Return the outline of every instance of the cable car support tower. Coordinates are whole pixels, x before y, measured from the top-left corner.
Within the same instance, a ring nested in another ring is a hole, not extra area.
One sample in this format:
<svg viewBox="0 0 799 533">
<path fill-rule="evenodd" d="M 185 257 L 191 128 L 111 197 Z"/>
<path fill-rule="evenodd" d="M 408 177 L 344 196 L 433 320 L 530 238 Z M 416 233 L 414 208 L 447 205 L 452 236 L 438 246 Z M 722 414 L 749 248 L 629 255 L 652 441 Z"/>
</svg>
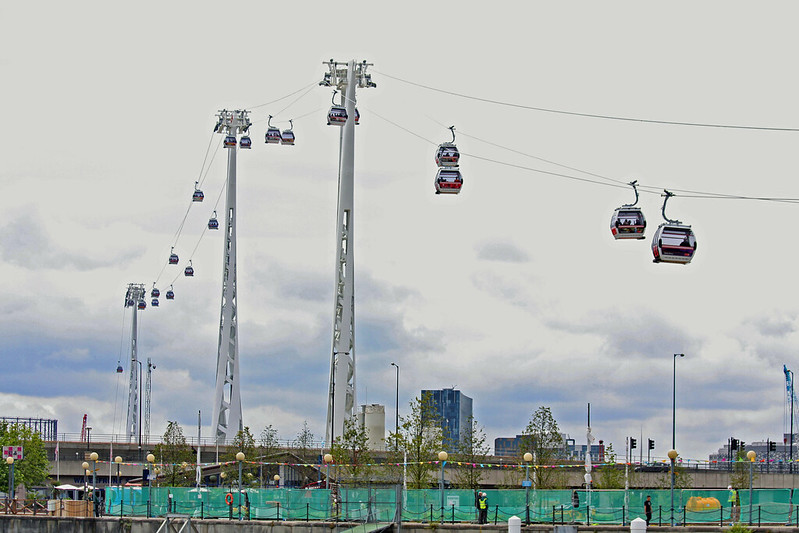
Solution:
<svg viewBox="0 0 799 533">
<path fill-rule="evenodd" d="M 333 333 L 326 430 L 326 447 L 330 448 L 333 442 L 343 434 L 344 422 L 353 416 L 353 409 L 356 404 L 356 390 L 354 326 L 355 307 L 354 288 L 354 203 L 353 199 L 354 177 L 354 150 L 356 105 L 355 86 L 362 88 L 376 87 L 366 70 L 371 65 L 365 61 L 357 63 L 353 60 L 346 63 L 331 61 L 322 63 L 330 68 L 319 85 L 333 87 L 341 92 L 341 105 L 345 107 L 348 118 L 341 128 L 340 141 L 336 235 L 336 250 Z"/>
<path fill-rule="evenodd" d="M 138 437 L 140 445 L 140 428 L 141 415 L 139 401 L 140 393 L 139 389 L 140 385 L 139 364 L 137 351 L 138 317 L 138 311 L 146 307 L 145 299 L 146 291 L 144 284 L 129 283 L 125 297 L 125 307 L 132 307 L 132 313 L 130 347 L 130 359 L 129 392 L 126 425 L 126 433 L 128 444 Z"/>
<path fill-rule="evenodd" d="M 246 110 L 221 110 L 218 114 L 218 120 L 214 131 L 225 136 L 224 144 L 228 150 L 227 170 L 225 222 L 225 243 L 223 253 L 223 269 L 221 311 L 219 334 L 215 393 L 212 420 L 215 441 L 222 444 L 233 439 L 239 431 L 243 428 L 239 372 L 236 261 L 236 173 L 237 135 L 246 134 L 251 124 Z"/>
</svg>

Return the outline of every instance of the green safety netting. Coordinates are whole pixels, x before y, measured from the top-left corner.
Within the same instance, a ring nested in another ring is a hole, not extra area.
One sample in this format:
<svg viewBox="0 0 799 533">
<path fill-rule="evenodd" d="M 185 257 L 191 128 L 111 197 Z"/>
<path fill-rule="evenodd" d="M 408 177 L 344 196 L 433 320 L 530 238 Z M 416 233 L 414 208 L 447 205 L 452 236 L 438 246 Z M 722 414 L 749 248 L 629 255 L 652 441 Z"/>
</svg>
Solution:
<svg viewBox="0 0 799 533">
<path fill-rule="evenodd" d="M 245 489 L 241 494 L 223 487 L 195 488 L 169 487 L 107 487 L 106 492 L 106 514 L 125 516 L 162 516 L 170 512 L 205 518 L 239 518 L 274 520 L 302 520 L 394 521 L 398 507 L 397 494 L 401 499 L 402 520 L 424 522 L 434 521 L 457 522 L 476 521 L 475 496 L 473 491 L 449 489 L 442 492 L 434 489 L 400 491 L 393 488 L 341 488 L 338 506 L 333 502 L 333 491 L 325 489 Z M 512 516 L 538 523 L 587 523 L 624 524 L 638 517 L 644 518 L 644 500 L 651 495 L 653 512 L 652 524 L 671 523 L 671 490 L 616 490 L 578 491 L 579 507 L 572 506 L 572 490 L 503 490 L 486 490 L 490 522 L 505 522 Z M 727 490 L 711 490 L 686 489 L 674 491 L 674 520 L 678 523 L 727 523 L 736 518 L 743 522 L 750 522 L 749 490 L 740 491 L 739 517 L 733 517 Z M 752 491 L 751 523 L 799 523 L 799 506 L 791 504 L 791 489 L 756 489 Z M 529 518 L 526 504 L 529 498 Z"/>
</svg>

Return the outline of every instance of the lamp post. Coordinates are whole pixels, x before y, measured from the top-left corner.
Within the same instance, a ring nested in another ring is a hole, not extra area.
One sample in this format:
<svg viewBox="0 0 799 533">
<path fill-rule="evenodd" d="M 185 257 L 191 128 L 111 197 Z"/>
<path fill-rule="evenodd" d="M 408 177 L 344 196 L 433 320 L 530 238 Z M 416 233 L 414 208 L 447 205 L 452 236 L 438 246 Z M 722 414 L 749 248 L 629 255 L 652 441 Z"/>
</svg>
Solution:
<svg viewBox="0 0 799 533">
<path fill-rule="evenodd" d="M 98 452 L 92 452 L 90 455 L 92 475 L 92 497 L 95 515 L 95 517 L 99 517 L 99 496 L 97 492 L 96 475 L 97 468 L 96 467 L 96 462 L 99 458 Z"/>
<path fill-rule="evenodd" d="M 117 456 L 113 459 L 117 467 L 117 477 L 118 485 L 120 500 L 120 516 L 122 516 L 124 503 L 123 498 L 123 491 L 121 483 L 120 466 L 123 460 L 121 456 Z"/>
<path fill-rule="evenodd" d="M 671 501 L 670 520 L 671 526 L 675 526 L 674 517 L 674 496 L 675 474 L 674 470 L 675 466 L 675 461 L 678 456 L 678 452 L 674 449 L 671 449 L 667 454 L 670 460 L 670 483 Z"/>
<path fill-rule="evenodd" d="M 9 492 L 12 500 L 16 499 L 15 498 L 14 477 L 14 456 L 10 456 L 6 458 L 6 461 L 9 466 Z"/>
<path fill-rule="evenodd" d="M 88 500 L 88 476 L 90 472 L 88 467 L 90 466 L 88 462 L 84 461 L 81 465 L 84 472 L 84 500 Z"/>
<path fill-rule="evenodd" d="M 245 454 L 241 451 L 236 454 L 236 459 L 238 463 L 238 516 L 239 520 L 242 520 L 241 508 L 242 492 L 242 463 L 245 458 Z"/>
<path fill-rule="evenodd" d="M 151 474 L 155 457 L 151 452 L 146 457 L 148 464 L 148 472 L 147 476 L 148 486 L 147 514 L 149 518 L 151 511 L 151 482 L 152 476 Z"/>
<path fill-rule="evenodd" d="M 683 352 L 678 354 L 673 354 L 673 418 L 672 445 L 672 449 L 676 449 L 676 360 L 677 356 L 684 357 Z"/>
<path fill-rule="evenodd" d="M 440 520 L 443 525 L 444 513 L 444 480 L 445 466 L 448 456 L 447 451 L 440 451 L 438 454 L 438 458 L 441 464 L 440 492 L 441 506 L 441 513 Z"/>
<path fill-rule="evenodd" d="M 391 363 L 392 366 L 396 367 L 396 387 L 395 410 L 395 445 L 398 433 L 398 401 L 399 379 L 399 375 L 400 367 L 396 363 L 392 362 Z"/>
<path fill-rule="evenodd" d="M 279 488 L 279 486 L 280 476 L 277 474 L 275 474 L 273 478 L 275 483 L 275 488 Z"/>
<path fill-rule="evenodd" d="M 141 417 L 142 405 L 142 362 L 137 360 L 136 362 L 139 366 L 138 379 L 139 377 L 139 394 L 137 410 L 138 410 L 138 418 L 139 418 L 137 426 L 138 430 L 138 440 L 137 444 L 138 448 L 138 460 L 141 461 L 142 457 L 141 435 L 142 437 L 141 429 L 142 415 Z"/>
<path fill-rule="evenodd" d="M 324 455 L 323 459 L 326 465 L 326 488 L 329 489 L 330 487 L 330 464 L 331 464 L 333 460 L 333 456 L 329 453 Z"/>
<path fill-rule="evenodd" d="M 524 482 L 526 494 L 526 525 L 529 525 L 530 521 L 529 500 L 529 491 L 531 483 L 529 479 L 529 464 L 533 457 L 530 452 L 526 452 L 523 457 L 525 464 L 525 482 Z"/>
<path fill-rule="evenodd" d="M 747 457 L 750 461 L 749 484 L 749 525 L 753 524 L 752 523 L 753 493 L 753 467 L 756 457 L 756 453 L 753 449 L 747 452 Z"/>
</svg>

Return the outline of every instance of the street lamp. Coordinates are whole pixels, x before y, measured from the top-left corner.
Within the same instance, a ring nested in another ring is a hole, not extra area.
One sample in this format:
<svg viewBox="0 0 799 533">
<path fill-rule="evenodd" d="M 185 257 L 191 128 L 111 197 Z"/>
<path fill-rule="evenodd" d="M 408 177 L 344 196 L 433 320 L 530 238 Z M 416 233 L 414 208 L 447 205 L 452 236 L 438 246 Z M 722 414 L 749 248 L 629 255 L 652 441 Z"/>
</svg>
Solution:
<svg viewBox="0 0 799 533">
<path fill-rule="evenodd" d="M 275 488 L 279 488 L 279 484 L 280 476 L 277 474 L 275 474 L 273 478 L 275 483 Z"/>
<path fill-rule="evenodd" d="M 684 357 L 683 352 L 678 354 L 673 354 L 673 420 L 672 443 L 672 449 L 676 449 L 676 360 L 677 356 Z"/>
<path fill-rule="evenodd" d="M 674 470 L 675 466 L 675 461 L 678 456 L 678 452 L 674 449 L 671 449 L 667 454 L 670 460 L 671 467 L 670 468 L 671 472 L 670 479 L 671 505 L 670 518 L 671 527 L 675 525 L 674 516 L 674 494 L 675 474 Z"/>
<path fill-rule="evenodd" d="M 121 456 L 117 456 L 113 459 L 117 466 L 117 475 L 118 485 L 120 500 L 120 516 L 122 516 L 124 503 L 123 498 L 123 491 L 121 483 L 120 466 L 123 460 Z"/>
<path fill-rule="evenodd" d="M 448 456 L 447 451 L 440 451 L 438 454 L 438 458 L 441 463 L 440 493 L 441 503 L 441 522 L 443 525 L 444 513 L 444 472 L 445 466 Z"/>
<path fill-rule="evenodd" d="M 399 375 L 400 367 L 396 363 L 392 362 L 391 363 L 392 366 L 396 367 L 396 389 L 395 412 L 395 445 L 398 433 L 398 401 L 399 379 Z"/>
<path fill-rule="evenodd" d="M 747 453 L 747 457 L 750 461 L 749 484 L 749 525 L 753 524 L 752 523 L 752 518 L 753 496 L 753 467 L 756 457 L 756 452 L 753 450 L 749 450 Z"/>
<path fill-rule="evenodd" d="M 152 474 L 151 474 L 155 457 L 151 452 L 146 457 L 148 464 L 148 473 L 147 477 L 148 485 L 148 500 L 147 509 L 148 517 L 150 517 L 151 509 L 151 484 Z"/>
<path fill-rule="evenodd" d="M 14 456 L 10 456 L 6 458 L 7 465 L 8 464 L 10 469 L 9 478 L 9 490 L 12 500 L 16 499 L 15 498 L 14 477 Z"/>
<path fill-rule="evenodd" d="M 330 464 L 331 464 L 333 460 L 333 456 L 329 453 L 324 455 L 323 460 L 326 465 L 327 472 L 326 475 L 326 488 L 329 489 L 330 487 Z"/>
<path fill-rule="evenodd" d="M 98 452 L 92 452 L 90 455 L 92 475 L 92 497 L 95 515 L 95 517 L 99 517 L 99 495 L 97 491 L 96 476 L 96 462 L 99 458 Z"/>
<path fill-rule="evenodd" d="M 524 484 L 526 493 L 526 525 L 529 525 L 530 521 L 529 500 L 529 491 L 531 483 L 529 479 L 529 464 L 533 457 L 530 452 L 526 452 L 523 457 L 525 464 L 525 480 Z"/>
<path fill-rule="evenodd" d="M 242 520 L 241 507 L 241 503 L 242 495 L 241 497 L 242 489 L 242 463 L 245 458 L 245 454 L 240 451 L 235 456 L 238 463 L 238 510 L 239 520 Z"/>
<path fill-rule="evenodd" d="M 84 461 L 81 466 L 84 471 L 84 500 L 88 500 L 88 479 L 87 479 L 90 472 L 89 470 L 89 466 L 90 466 L 88 462 Z"/>
</svg>

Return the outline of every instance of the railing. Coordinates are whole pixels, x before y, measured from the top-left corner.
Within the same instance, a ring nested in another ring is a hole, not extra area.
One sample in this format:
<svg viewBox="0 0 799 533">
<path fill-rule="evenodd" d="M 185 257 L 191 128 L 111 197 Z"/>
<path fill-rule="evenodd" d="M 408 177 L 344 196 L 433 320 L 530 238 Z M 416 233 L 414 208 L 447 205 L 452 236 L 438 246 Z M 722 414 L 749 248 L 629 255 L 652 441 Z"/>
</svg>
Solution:
<svg viewBox="0 0 799 533">
<path fill-rule="evenodd" d="M 46 503 L 36 499 L 15 499 L 5 498 L 0 500 L 0 514 L 39 515 L 44 515 L 48 514 Z"/>
</svg>

